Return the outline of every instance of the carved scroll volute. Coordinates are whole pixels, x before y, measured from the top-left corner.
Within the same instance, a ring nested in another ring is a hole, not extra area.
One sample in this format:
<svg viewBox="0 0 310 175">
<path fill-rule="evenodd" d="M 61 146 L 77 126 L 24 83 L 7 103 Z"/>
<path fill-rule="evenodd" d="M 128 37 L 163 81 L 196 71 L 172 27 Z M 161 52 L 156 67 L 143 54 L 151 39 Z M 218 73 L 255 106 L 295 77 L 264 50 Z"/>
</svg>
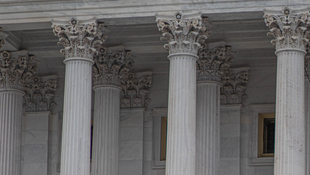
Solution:
<svg viewBox="0 0 310 175">
<path fill-rule="evenodd" d="M 131 69 L 134 63 L 132 59 L 130 59 L 131 52 L 132 51 L 128 50 L 115 51 L 111 53 L 107 53 L 107 48 L 106 48 L 102 46 L 98 49 L 98 53 L 99 54 L 94 57 L 95 64 L 93 66 L 93 82 L 94 86 L 101 85 L 113 85 L 120 86 L 120 82 L 121 78 L 127 74 Z"/>
<path fill-rule="evenodd" d="M 37 65 L 34 61 L 34 56 L 26 54 L 25 55 L 17 56 L 13 58 L 11 57 L 11 53 L 7 51 L 3 51 L 0 55 L 0 89 L 11 89 L 24 90 L 25 86 L 25 84 L 28 80 L 32 78 L 37 71 Z"/>
<path fill-rule="evenodd" d="M 306 10 L 302 11 L 293 10 L 287 7 L 283 9 L 281 14 L 272 14 L 273 12 L 266 11 L 264 16 L 266 25 L 269 27 L 270 31 L 266 34 L 275 38 L 270 41 L 275 46 L 277 51 L 281 49 L 288 49 L 286 48 L 295 49 L 299 49 L 305 52 L 305 47 L 309 41 L 310 37 L 310 13 Z"/>
<path fill-rule="evenodd" d="M 99 24 L 95 19 L 89 20 L 80 20 L 73 18 L 67 22 L 59 21 L 52 21 L 52 26 L 54 34 L 59 37 L 58 45 L 65 47 L 60 51 L 65 55 L 66 59 L 69 58 L 87 58 L 92 60 L 94 55 L 98 54 L 96 48 L 105 42 L 107 35 L 101 31 L 104 27 L 104 24 Z"/>
<path fill-rule="evenodd" d="M 180 53 L 189 53 L 195 55 L 197 55 L 198 50 L 201 48 L 201 44 L 203 44 L 208 37 L 211 32 L 212 24 L 208 22 L 207 18 L 202 18 L 200 14 L 183 14 L 179 12 L 174 15 L 174 17 L 157 15 L 157 19 L 156 20 L 159 31 L 163 33 L 160 39 L 169 42 L 164 46 L 169 52 L 169 54 Z"/>
</svg>

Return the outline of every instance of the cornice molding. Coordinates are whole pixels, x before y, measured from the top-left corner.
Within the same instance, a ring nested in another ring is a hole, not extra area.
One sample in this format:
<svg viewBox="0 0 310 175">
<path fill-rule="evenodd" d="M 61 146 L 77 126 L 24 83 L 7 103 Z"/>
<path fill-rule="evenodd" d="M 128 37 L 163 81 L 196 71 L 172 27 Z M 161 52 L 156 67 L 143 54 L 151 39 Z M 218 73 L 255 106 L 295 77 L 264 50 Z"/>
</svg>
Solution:
<svg viewBox="0 0 310 175">
<path fill-rule="evenodd" d="M 218 3 L 201 1 L 200 2 L 196 1 L 168 2 L 164 0 L 159 0 L 157 1 L 150 1 L 146 3 L 142 3 L 138 1 L 126 2 L 111 1 L 89 2 L 58 1 L 26 2 L 15 2 L 13 1 L 1 3 L 0 8 L 1 14 L 0 18 L 1 24 L 36 23 L 49 22 L 53 18 L 78 16 L 89 17 L 95 16 L 99 18 L 97 19 L 140 17 L 153 17 L 156 12 L 171 12 L 184 9 L 185 5 L 187 11 L 200 11 L 204 14 L 211 14 L 224 12 L 228 14 L 234 12 L 261 12 L 267 7 L 284 7 L 282 6 L 288 2 L 283 0 L 277 1 L 254 1 L 230 2 L 226 5 L 222 2 Z M 306 2 L 295 2 L 294 4 L 290 4 L 291 7 L 309 7 L 310 3 Z"/>
</svg>

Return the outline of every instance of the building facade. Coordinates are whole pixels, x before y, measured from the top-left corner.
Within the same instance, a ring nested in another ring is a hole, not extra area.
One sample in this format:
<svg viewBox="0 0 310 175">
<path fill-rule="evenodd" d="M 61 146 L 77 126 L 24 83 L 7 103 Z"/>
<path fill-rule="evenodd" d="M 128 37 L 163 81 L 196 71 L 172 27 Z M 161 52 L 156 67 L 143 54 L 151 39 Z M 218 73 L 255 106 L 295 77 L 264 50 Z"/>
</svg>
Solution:
<svg viewBox="0 0 310 175">
<path fill-rule="evenodd" d="M 218 1 L 201 0 L 183 1 L 130 1 L 60 0 L 52 1 L 13 0 L 0 2 L 0 175 L 193 175 L 310 175 L 310 132 L 309 109 L 310 71 L 308 71 L 310 41 L 310 0 Z"/>
</svg>

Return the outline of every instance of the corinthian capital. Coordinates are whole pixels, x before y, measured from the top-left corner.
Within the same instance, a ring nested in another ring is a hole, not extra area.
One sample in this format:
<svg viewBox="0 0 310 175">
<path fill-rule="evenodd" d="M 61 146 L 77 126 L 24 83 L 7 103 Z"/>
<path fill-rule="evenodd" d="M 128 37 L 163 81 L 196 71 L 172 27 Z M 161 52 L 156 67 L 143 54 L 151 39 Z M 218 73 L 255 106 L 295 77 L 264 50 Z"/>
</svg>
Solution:
<svg viewBox="0 0 310 175">
<path fill-rule="evenodd" d="M 104 42 L 107 37 L 102 31 L 101 33 L 101 28 L 105 28 L 103 24 L 99 25 L 96 20 L 92 19 L 93 20 L 78 20 L 75 18 L 73 18 L 69 21 L 64 22 L 62 21 L 52 21 L 52 26 L 54 34 L 59 37 L 58 46 L 64 46 L 64 49 L 61 49 L 61 53 L 65 54 L 66 59 L 71 58 L 84 58 L 93 59 L 93 55 L 97 53 L 96 48 Z"/>
<path fill-rule="evenodd" d="M 30 79 L 25 85 L 24 105 L 25 109 L 28 112 L 43 111 L 50 111 L 55 104 L 56 106 L 56 104 L 53 100 L 54 95 L 55 97 L 55 92 L 57 89 L 57 77 L 53 76 L 47 77 L 41 77 L 35 76 Z"/>
<path fill-rule="evenodd" d="M 264 16 L 266 25 L 270 28 L 270 32 L 266 35 L 275 37 L 271 42 L 276 48 L 277 51 L 284 49 L 300 49 L 305 52 L 305 47 L 309 41 L 310 35 L 310 16 L 308 10 L 301 10 L 295 11 L 286 7 L 280 13 L 273 11 L 266 11 Z"/>
<path fill-rule="evenodd" d="M 0 49 L 4 46 L 5 42 L 5 39 L 0 36 Z M 0 26 L 0 32 L 2 32 L 2 28 Z"/>
<path fill-rule="evenodd" d="M 25 86 L 25 84 L 37 71 L 37 65 L 34 61 L 34 56 L 31 56 L 26 53 L 22 52 L 15 52 L 11 53 L 6 51 L 3 51 L 0 55 L 0 89 L 12 89 L 23 90 Z M 16 56 L 11 56 L 11 55 L 15 55 Z"/>
<path fill-rule="evenodd" d="M 98 53 L 99 54 L 94 57 L 95 64 L 93 66 L 93 84 L 94 86 L 101 85 L 115 85 L 120 86 L 120 80 L 123 76 L 127 74 L 132 67 L 134 61 L 129 58 L 131 53 L 129 50 L 115 51 L 111 53 L 107 53 L 107 48 L 103 47 L 98 48 Z"/>
<path fill-rule="evenodd" d="M 159 29 L 163 34 L 162 35 L 161 40 L 165 40 L 169 42 L 164 47 L 169 50 L 169 54 L 182 53 L 188 53 L 192 54 L 197 55 L 198 50 L 201 48 L 201 44 L 205 42 L 209 35 L 211 31 L 212 26 L 207 20 L 207 18 L 202 18 L 200 14 L 182 14 L 179 12 L 174 15 L 173 19 L 169 16 L 163 16 L 157 15 L 157 20 L 156 18 L 157 25 Z"/>
<path fill-rule="evenodd" d="M 245 93 L 247 82 L 248 84 L 249 72 L 248 68 L 244 68 L 246 69 L 240 71 L 235 74 L 232 72 L 231 68 L 229 68 L 224 70 L 224 75 L 222 78 L 222 82 L 223 86 L 221 88 L 221 103 L 222 105 L 231 104 L 242 104 L 244 99 L 247 97 Z"/>
<path fill-rule="evenodd" d="M 208 50 L 207 45 L 208 44 L 204 43 L 202 48 L 199 52 L 199 59 L 197 62 L 197 82 L 202 81 L 216 81 L 220 82 L 222 77 L 224 74 L 223 70 L 228 69 L 232 63 L 234 59 L 232 55 L 232 51 L 230 46 L 221 47 L 217 47 L 213 49 Z"/>
<path fill-rule="evenodd" d="M 122 90 L 121 93 L 121 107 L 124 108 L 146 108 L 147 104 L 150 100 L 148 97 L 149 89 L 151 88 L 152 82 L 152 73 L 148 72 L 136 73 L 131 73 L 133 72 L 126 74 L 126 77 L 122 78 L 121 83 Z"/>
</svg>

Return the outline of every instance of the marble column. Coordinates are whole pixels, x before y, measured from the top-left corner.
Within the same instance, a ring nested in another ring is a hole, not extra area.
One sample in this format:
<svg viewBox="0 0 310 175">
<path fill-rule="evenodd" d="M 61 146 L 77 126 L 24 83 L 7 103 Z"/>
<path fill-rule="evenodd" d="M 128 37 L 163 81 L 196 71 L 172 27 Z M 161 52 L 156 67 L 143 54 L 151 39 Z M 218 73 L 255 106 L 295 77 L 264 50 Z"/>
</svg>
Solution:
<svg viewBox="0 0 310 175">
<path fill-rule="evenodd" d="M 21 171 L 21 161 L 20 157 L 21 145 L 21 125 L 23 97 L 23 92 L 18 90 L 6 90 L 0 89 L 0 156 L 0 174 L 5 174 L 20 175 Z"/>
<path fill-rule="evenodd" d="M 130 51 L 120 51 L 109 53 L 106 52 L 106 48 L 102 47 L 99 49 L 99 54 L 94 58 L 95 62 L 93 69 L 93 81 L 95 94 L 94 111 L 93 141 L 92 148 L 92 160 L 91 175 L 118 175 L 119 151 L 119 133 L 120 111 L 120 95 L 121 87 L 120 82 L 122 77 L 128 72 L 132 65 L 132 61 L 129 59 Z M 102 69 L 104 67 L 107 69 Z"/>
<path fill-rule="evenodd" d="M 166 173 L 168 175 L 184 175 L 195 174 L 196 148 L 196 62 L 198 59 L 197 53 L 201 43 L 203 43 L 210 33 L 210 29 L 207 25 L 207 21 L 198 14 L 186 14 L 176 13 L 174 17 L 157 15 L 157 19 L 156 19 L 159 30 L 163 32 L 161 39 L 167 40 L 169 42 L 165 46 L 169 51 L 168 59 L 170 60 L 169 87 L 168 122 L 167 140 Z"/>
<path fill-rule="evenodd" d="M 276 103 L 276 119 L 275 142 L 274 175 L 290 175 L 292 174 L 305 175 L 306 164 L 305 163 L 305 111 L 304 107 L 305 103 L 304 80 L 304 57 L 306 53 L 305 47 L 308 43 L 309 39 L 309 20 L 310 16 L 307 10 L 302 11 L 296 10 L 292 10 L 288 8 L 284 8 L 282 12 L 266 11 L 264 16 L 266 24 L 270 29 L 269 35 L 275 37 L 272 41 L 276 48 L 277 62 L 277 80 Z"/>
<path fill-rule="evenodd" d="M 224 74 L 224 70 L 229 68 L 230 65 L 234 58 L 230 55 L 231 47 L 218 47 L 213 49 L 208 50 L 206 44 L 203 44 L 203 48 L 199 52 L 199 56 L 200 58 L 197 62 L 197 104 L 196 147 L 196 175 L 219 175 L 220 144 L 220 97 L 221 79 Z"/>
<path fill-rule="evenodd" d="M 11 58 L 11 52 L 3 51 L 0 56 L 0 114 L 0 174 L 7 175 L 21 175 L 21 126 L 23 107 L 23 99 L 25 84 L 29 77 L 31 77 L 36 71 L 36 65 L 32 63 L 33 57 L 29 57 L 28 55 L 18 56 Z"/>
<path fill-rule="evenodd" d="M 94 20 L 83 21 L 73 18 L 69 21 L 52 21 L 53 25 L 52 26 L 54 34 L 60 38 L 58 44 L 66 47 L 60 51 L 66 56 L 64 62 L 66 66 L 65 79 L 64 105 L 63 120 L 62 150 L 61 159 L 61 166 L 60 175 L 90 175 L 90 143 L 91 121 L 91 106 L 92 84 L 92 74 L 93 56 L 96 52 L 96 47 L 104 41 L 105 37 L 98 28 L 98 23 Z"/>
</svg>

